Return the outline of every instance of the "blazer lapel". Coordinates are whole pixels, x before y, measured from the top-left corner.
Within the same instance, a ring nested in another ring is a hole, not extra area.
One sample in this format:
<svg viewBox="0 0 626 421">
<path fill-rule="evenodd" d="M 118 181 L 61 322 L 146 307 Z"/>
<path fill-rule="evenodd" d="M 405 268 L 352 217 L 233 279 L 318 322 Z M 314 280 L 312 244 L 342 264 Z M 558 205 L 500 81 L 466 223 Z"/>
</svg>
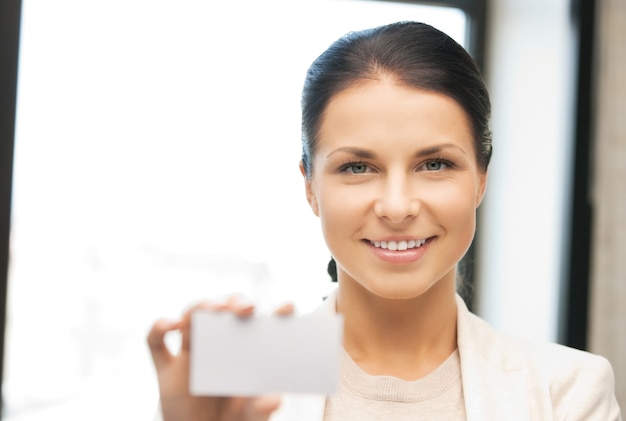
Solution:
<svg viewBox="0 0 626 421">
<path fill-rule="evenodd" d="M 461 371 L 467 421 L 504 420 L 526 421 L 531 419 L 528 389 L 527 374 L 516 349 L 512 346 L 508 346 L 498 339 L 497 335 L 487 323 L 470 313 L 461 298 L 457 296 L 458 321 L 457 326 L 457 337 L 461 366 Z"/>
</svg>

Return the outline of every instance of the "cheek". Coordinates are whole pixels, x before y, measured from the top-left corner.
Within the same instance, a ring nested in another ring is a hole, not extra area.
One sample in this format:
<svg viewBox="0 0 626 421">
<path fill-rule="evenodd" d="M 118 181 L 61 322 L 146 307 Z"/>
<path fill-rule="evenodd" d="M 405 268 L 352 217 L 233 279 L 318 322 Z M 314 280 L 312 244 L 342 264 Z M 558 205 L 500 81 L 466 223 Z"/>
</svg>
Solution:
<svg viewBox="0 0 626 421">
<path fill-rule="evenodd" d="M 431 196 L 431 201 L 432 211 L 438 221 L 445 229 L 449 235 L 458 236 L 460 241 L 470 243 L 473 238 L 476 224 L 476 197 L 474 185 L 454 184 L 450 183 L 437 189 Z"/>
<path fill-rule="evenodd" d="M 318 201 L 320 212 L 320 216 L 328 220 L 350 220 L 351 216 L 356 213 L 360 213 L 364 208 L 365 196 L 348 190 L 336 188 L 334 189 L 326 188 L 328 189 L 321 190 L 318 196 Z"/>
<path fill-rule="evenodd" d="M 366 195 L 357 193 L 352 189 L 330 188 L 318 189 L 318 196 L 319 214 L 324 234 L 328 242 L 332 242 L 333 237 L 339 237 L 338 233 L 354 232 L 364 223 L 370 206 Z"/>
</svg>

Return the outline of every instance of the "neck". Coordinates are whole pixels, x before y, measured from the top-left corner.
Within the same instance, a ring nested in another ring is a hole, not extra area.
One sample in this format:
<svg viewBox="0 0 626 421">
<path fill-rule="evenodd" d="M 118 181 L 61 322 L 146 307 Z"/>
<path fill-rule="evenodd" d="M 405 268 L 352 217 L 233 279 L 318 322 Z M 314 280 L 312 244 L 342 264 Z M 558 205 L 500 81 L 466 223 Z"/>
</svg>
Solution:
<svg viewBox="0 0 626 421">
<path fill-rule="evenodd" d="M 439 366 L 456 348 L 456 317 L 457 311 L 455 298 L 454 277 L 450 279 L 442 279 L 419 297 L 407 299 L 386 299 L 372 293 L 353 280 L 339 280 L 338 311 L 344 315 L 345 324 L 344 335 L 344 347 L 353 360 L 367 372 L 373 375 L 389 375 L 408 380 L 414 380 L 425 376 Z"/>
</svg>

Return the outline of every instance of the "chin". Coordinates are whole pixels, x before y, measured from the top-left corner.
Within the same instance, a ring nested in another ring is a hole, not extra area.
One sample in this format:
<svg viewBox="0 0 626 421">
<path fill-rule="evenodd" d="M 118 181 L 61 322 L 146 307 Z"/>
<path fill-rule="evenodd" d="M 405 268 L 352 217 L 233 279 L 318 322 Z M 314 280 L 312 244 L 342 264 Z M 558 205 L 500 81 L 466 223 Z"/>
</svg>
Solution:
<svg viewBox="0 0 626 421">
<path fill-rule="evenodd" d="M 422 286 L 414 285 L 390 287 L 388 285 L 382 286 L 364 287 L 372 294 L 380 298 L 391 300 L 410 300 L 425 296 L 432 292 L 433 288 L 433 285 L 426 285 Z"/>
<path fill-rule="evenodd" d="M 431 297 L 442 294 L 446 295 L 451 291 L 455 291 L 454 276 L 454 271 L 439 273 L 434 273 L 430 271 L 417 274 L 413 272 L 405 273 L 377 273 L 373 271 L 369 273 L 362 272 L 353 274 L 353 277 L 349 272 L 339 271 L 339 284 L 345 284 L 348 289 L 356 292 L 360 289 L 364 293 L 372 295 L 379 298 L 390 300 L 410 300 L 428 296 Z"/>
</svg>

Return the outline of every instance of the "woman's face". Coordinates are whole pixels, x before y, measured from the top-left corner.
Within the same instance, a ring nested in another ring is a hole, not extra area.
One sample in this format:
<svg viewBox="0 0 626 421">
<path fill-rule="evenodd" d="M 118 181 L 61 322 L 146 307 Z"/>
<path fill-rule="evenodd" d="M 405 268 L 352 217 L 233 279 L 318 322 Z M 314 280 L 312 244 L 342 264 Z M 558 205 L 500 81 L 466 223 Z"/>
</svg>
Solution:
<svg viewBox="0 0 626 421">
<path fill-rule="evenodd" d="M 475 231 L 476 211 L 485 191 L 486 175 L 478 167 L 474 151 L 472 131 L 465 112 L 457 102 L 444 95 L 401 85 L 390 79 L 358 84 L 340 92 L 331 100 L 322 119 L 319 140 L 313 162 L 313 173 L 310 179 L 305 178 L 307 198 L 315 214 L 320 217 L 324 236 L 331 253 L 336 258 L 339 282 L 356 282 L 371 293 L 384 298 L 399 299 L 419 297 L 440 281 L 454 283 L 456 265 L 469 248 Z"/>
</svg>

